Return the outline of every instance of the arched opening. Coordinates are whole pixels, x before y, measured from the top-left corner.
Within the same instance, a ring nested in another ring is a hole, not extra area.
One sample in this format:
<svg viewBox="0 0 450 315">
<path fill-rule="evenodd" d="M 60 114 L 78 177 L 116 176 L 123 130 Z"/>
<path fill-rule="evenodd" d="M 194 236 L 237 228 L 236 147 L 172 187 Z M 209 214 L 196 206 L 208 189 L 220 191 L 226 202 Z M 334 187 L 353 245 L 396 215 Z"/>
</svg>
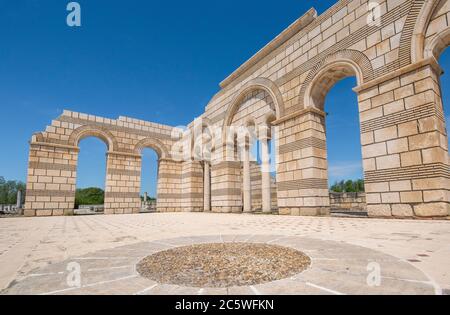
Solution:
<svg viewBox="0 0 450 315">
<path fill-rule="evenodd" d="M 75 206 L 74 214 L 79 215 L 96 214 L 100 214 L 104 213 L 105 186 L 106 178 L 107 161 L 106 154 L 108 150 L 108 145 L 104 140 L 94 136 L 87 135 L 78 141 L 78 146 L 80 150 L 78 157 L 78 161 L 76 181 Z"/>
<path fill-rule="evenodd" d="M 442 98 L 443 112 L 446 124 L 447 148 L 449 147 L 450 143 L 448 135 L 448 126 L 450 126 L 450 91 L 447 90 L 450 86 L 450 49 L 444 49 L 439 57 L 439 64 L 444 71 L 444 74 L 440 78 L 441 91 L 442 95 L 441 96 Z"/>
<path fill-rule="evenodd" d="M 276 119 L 273 114 L 269 114 L 261 122 L 256 129 L 255 136 L 251 144 L 250 151 L 250 157 L 251 163 L 250 172 L 251 170 L 252 208 L 252 212 L 262 212 L 268 214 L 277 210 L 277 197 L 276 174 L 276 153 L 275 128 L 270 125 Z"/>
<path fill-rule="evenodd" d="M 214 143 L 214 134 L 208 123 L 205 123 L 199 126 L 200 133 L 197 136 L 195 131 L 193 135 L 198 137 L 193 140 L 193 158 L 197 161 L 201 161 L 201 166 L 203 174 L 203 212 L 210 212 L 212 208 L 211 201 L 211 167 L 212 153 L 215 148 Z"/>
<path fill-rule="evenodd" d="M 259 154 L 261 162 L 262 182 L 262 193 L 263 197 L 262 202 L 262 210 L 266 213 L 273 212 L 278 210 L 277 191 L 276 169 L 277 165 L 277 128 L 271 124 L 276 120 L 274 113 L 268 114 L 260 131 L 259 140 L 260 138 L 260 147 Z"/>
<path fill-rule="evenodd" d="M 226 114 L 223 127 L 222 139 L 226 139 L 224 145 L 224 158 L 228 161 L 234 161 L 238 163 L 228 164 L 226 171 L 230 176 L 228 187 L 230 192 L 227 196 L 230 205 L 222 206 L 225 210 L 232 209 L 237 212 L 252 212 L 261 210 L 266 213 L 272 212 L 271 202 L 275 200 L 277 190 L 275 177 L 276 173 L 275 159 L 268 158 L 269 166 L 265 177 L 262 171 L 262 152 L 266 152 L 266 156 L 275 155 L 276 151 L 269 148 L 277 143 L 268 139 L 261 138 L 259 133 L 262 127 L 268 129 L 268 124 L 280 118 L 280 112 L 283 107 L 281 95 L 275 85 L 264 79 L 259 79 L 250 84 L 246 84 L 236 96 Z M 277 204 L 275 201 L 275 209 Z"/>
<path fill-rule="evenodd" d="M 315 158 L 315 165 L 310 172 L 317 179 L 328 181 L 331 212 L 336 214 L 347 213 L 358 213 L 365 214 L 367 209 L 364 191 L 364 176 L 360 127 L 358 102 L 357 95 L 351 90 L 362 82 L 361 72 L 352 62 L 336 62 L 325 67 L 319 72 L 309 86 L 305 95 L 305 105 L 326 112 L 323 120 L 315 127 L 317 140 L 314 145 L 320 151 Z"/>
<path fill-rule="evenodd" d="M 332 87 L 326 97 L 325 108 L 327 114 L 325 119 L 327 143 L 328 179 L 330 190 L 330 204 L 332 213 L 360 212 L 364 213 L 366 209 L 366 203 L 364 191 L 364 179 L 362 158 L 361 143 L 358 103 L 356 95 L 351 89 L 356 86 L 356 81 L 354 77 L 350 77 L 341 80 Z"/>
<path fill-rule="evenodd" d="M 254 119 L 247 118 L 243 128 L 238 132 L 239 154 L 242 165 L 242 190 L 243 212 L 251 213 L 258 207 L 258 195 L 254 194 L 258 187 L 254 187 L 256 183 L 259 172 L 259 168 L 255 156 L 257 156 L 257 140 L 255 131 L 256 129 L 256 125 Z"/>
<path fill-rule="evenodd" d="M 159 162 L 159 155 L 154 149 L 146 147 L 142 149 L 141 153 L 142 157 L 141 163 L 141 191 L 140 195 L 141 199 L 141 213 L 153 212 L 157 212 L 157 200 L 158 184 Z"/>
<path fill-rule="evenodd" d="M 313 80 L 308 86 L 305 95 L 305 99 L 304 101 L 305 107 L 312 107 L 324 111 L 325 100 L 328 94 L 335 84 L 346 78 L 352 77 L 356 78 L 357 84 L 361 84 L 362 80 L 362 74 L 355 63 L 348 61 L 337 61 L 325 66 L 322 70 L 318 72 Z"/>
<path fill-rule="evenodd" d="M 140 188 L 141 212 L 152 212 L 159 211 L 158 207 L 161 203 L 159 191 L 160 187 L 160 181 L 163 180 L 165 186 L 170 178 L 166 178 L 171 174 L 161 174 L 160 170 L 161 160 L 171 158 L 165 144 L 156 139 L 150 138 L 144 138 L 135 145 L 134 154 L 141 156 L 140 164 L 141 170 L 140 175 Z"/>
</svg>

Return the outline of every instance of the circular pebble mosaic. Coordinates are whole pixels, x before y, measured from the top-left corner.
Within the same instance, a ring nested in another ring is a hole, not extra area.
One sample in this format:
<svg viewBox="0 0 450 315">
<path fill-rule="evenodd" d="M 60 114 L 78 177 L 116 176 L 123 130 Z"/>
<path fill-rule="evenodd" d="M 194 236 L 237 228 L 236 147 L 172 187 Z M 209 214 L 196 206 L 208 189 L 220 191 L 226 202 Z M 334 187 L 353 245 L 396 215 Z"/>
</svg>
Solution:
<svg viewBox="0 0 450 315">
<path fill-rule="evenodd" d="M 205 244 L 180 247 L 160 252 L 147 257 L 138 263 L 137 270 L 142 276 L 155 281 L 159 283 L 195 287 L 223 288 L 233 286 L 246 286 L 270 282 L 291 277 L 307 269 L 311 263 L 310 257 L 301 252 L 293 249 L 280 246 L 265 244 L 237 243 L 217 243 L 213 244 Z"/>
</svg>

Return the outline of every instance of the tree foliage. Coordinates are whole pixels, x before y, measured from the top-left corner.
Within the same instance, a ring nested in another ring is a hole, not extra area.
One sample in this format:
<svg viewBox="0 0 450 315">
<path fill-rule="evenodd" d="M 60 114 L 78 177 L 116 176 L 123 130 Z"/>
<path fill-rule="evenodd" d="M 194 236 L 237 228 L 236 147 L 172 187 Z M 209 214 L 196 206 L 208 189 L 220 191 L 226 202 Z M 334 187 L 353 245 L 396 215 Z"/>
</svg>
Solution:
<svg viewBox="0 0 450 315">
<path fill-rule="evenodd" d="M 156 200 L 156 198 L 148 196 L 147 197 L 146 203 L 147 202 L 157 201 Z M 144 198 L 146 197 L 142 196 L 141 197 L 141 201 L 144 201 Z"/>
<path fill-rule="evenodd" d="M 92 187 L 88 188 L 82 189 L 77 189 L 76 191 L 75 202 L 75 208 L 77 208 L 81 205 L 100 205 L 104 203 L 104 191 L 99 188 Z"/>
<path fill-rule="evenodd" d="M 22 191 L 22 203 L 24 202 L 24 198 L 26 189 L 26 184 L 20 181 L 9 181 L 5 180 L 5 178 L 0 176 L 0 204 L 8 204 L 12 205 L 17 203 L 17 193 L 19 190 Z"/>
<path fill-rule="evenodd" d="M 334 192 L 340 193 L 345 192 L 364 192 L 365 190 L 364 186 L 364 182 L 363 178 L 358 180 L 347 180 L 337 181 L 331 186 L 330 190 Z"/>
</svg>

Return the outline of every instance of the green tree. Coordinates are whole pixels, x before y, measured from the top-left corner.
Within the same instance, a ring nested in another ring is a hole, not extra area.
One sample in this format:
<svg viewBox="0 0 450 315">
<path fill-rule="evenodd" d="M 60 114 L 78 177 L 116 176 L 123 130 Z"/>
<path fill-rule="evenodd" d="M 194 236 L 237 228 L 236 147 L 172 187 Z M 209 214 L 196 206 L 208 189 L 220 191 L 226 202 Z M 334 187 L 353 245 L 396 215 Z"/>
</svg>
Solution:
<svg viewBox="0 0 450 315">
<path fill-rule="evenodd" d="M 156 198 L 148 196 L 147 197 L 147 202 L 156 201 Z M 144 201 L 144 196 L 139 197 L 141 198 L 141 201 Z"/>
<path fill-rule="evenodd" d="M 348 180 L 345 182 L 345 186 L 344 188 L 345 192 L 354 192 L 354 186 L 355 186 L 353 181 L 352 180 Z"/>
<path fill-rule="evenodd" d="M 363 192 L 365 191 L 364 186 L 364 180 L 362 179 L 361 179 L 353 181 L 354 180 L 347 180 L 336 181 L 329 189 L 333 192 L 339 193 L 346 192 Z"/>
<path fill-rule="evenodd" d="M 22 204 L 24 201 L 24 197 L 26 189 L 26 185 L 23 182 L 19 181 L 9 181 L 5 180 L 5 178 L 0 176 L 0 204 L 16 204 L 17 202 L 17 193 L 19 190 L 22 191 Z"/>
<path fill-rule="evenodd" d="M 365 190 L 364 181 L 363 179 L 359 179 L 357 182 L 357 192 L 364 192 Z"/>
<path fill-rule="evenodd" d="M 340 193 L 343 192 L 343 188 L 340 184 L 340 183 L 336 181 L 331 187 L 330 190 L 334 192 Z"/>
<path fill-rule="evenodd" d="M 99 188 L 92 187 L 88 188 L 82 189 L 77 189 L 76 191 L 75 202 L 75 208 L 77 208 L 81 205 L 100 205 L 104 203 L 104 191 Z"/>
</svg>

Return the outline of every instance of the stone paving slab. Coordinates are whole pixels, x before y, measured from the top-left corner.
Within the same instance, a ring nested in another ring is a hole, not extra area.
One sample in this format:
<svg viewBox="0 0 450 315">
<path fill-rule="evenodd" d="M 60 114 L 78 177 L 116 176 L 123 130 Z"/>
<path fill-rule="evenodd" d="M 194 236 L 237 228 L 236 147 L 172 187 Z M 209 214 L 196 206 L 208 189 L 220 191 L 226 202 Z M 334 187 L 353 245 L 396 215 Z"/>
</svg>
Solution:
<svg viewBox="0 0 450 315">
<path fill-rule="evenodd" d="M 109 275 L 119 278 L 129 274 L 120 268 L 130 266 L 151 253 L 178 246 L 213 242 L 244 241 L 278 243 L 283 246 L 299 246 L 301 250 L 314 258 L 314 264 L 325 271 L 334 266 L 335 277 L 339 280 L 339 273 L 355 274 L 355 279 L 365 272 L 365 264 L 372 260 L 380 261 L 385 278 L 382 283 L 394 282 L 391 287 L 400 289 L 406 292 L 439 293 L 441 287 L 443 293 L 450 292 L 450 221 L 391 220 L 320 217 L 301 217 L 258 215 L 187 213 L 156 213 L 136 215 L 112 215 L 81 217 L 17 218 L 0 218 L 0 290 L 7 288 L 17 290 L 28 281 L 38 281 L 46 273 L 46 282 L 39 288 L 47 292 L 64 289 L 65 285 L 59 285 L 65 277 L 66 267 L 62 262 L 77 261 L 88 270 L 85 275 L 87 283 L 93 284 L 97 281 L 107 281 Z M 309 284 L 288 285 L 284 293 L 289 294 L 293 290 L 299 293 L 328 292 L 314 286 L 313 282 Z M 189 292 L 196 291 L 202 294 L 227 294 L 230 290 L 202 288 L 191 288 Z M 183 288 L 164 289 L 157 285 L 141 294 L 155 294 L 159 292 L 177 292 Z M 254 286 L 258 292 L 281 292 L 281 285 L 274 283 L 270 288 Z M 355 292 L 373 292 L 363 287 L 352 286 Z M 340 259 L 341 265 L 333 265 L 333 259 Z M 323 246 L 326 241 L 332 242 L 333 246 Z M 439 289 L 429 290 L 429 284 L 433 285 Z M 109 272 L 102 271 L 103 267 L 112 268 Z M 95 288 L 83 288 L 88 293 Z M 395 293 L 386 288 L 383 293 Z M 88 259 L 93 253 L 97 260 Z M 350 259 L 346 253 L 352 254 Z"/>
<path fill-rule="evenodd" d="M 99 251 L 50 265 L 34 271 L 2 292 L 4 294 L 38 294 L 42 295 L 61 294 L 145 294 L 149 295 L 168 294 L 181 294 L 185 295 L 206 294 L 255 295 L 268 294 L 427 294 L 427 295 L 440 293 L 438 286 L 412 265 L 397 258 L 380 252 L 340 242 L 312 239 L 301 237 L 286 237 L 279 235 L 229 235 L 225 237 L 215 235 L 211 236 L 178 238 L 148 242 Z M 139 275 L 134 267 L 140 261 L 138 257 L 155 252 L 155 245 L 161 251 L 196 243 L 198 241 L 209 243 L 241 242 L 254 243 L 263 243 L 288 247 L 305 252 L 310 256 L 312 262 L 309 269 L 292 277 L 267 283 L 248 286 L 229 287 L 224 290 L 213 288 L 195 288 L 154 282 Z M 368 262 L 380 263 L 382 280 L 380 286 L 370 286 L 367 281 L 369 274 L 367 270 Z M 79 263 L 81 272 L 81 288 L 70 287 L 67 280 L 71 273 L 64 267 L 75 262 Z M 389 272 L 384 272 L 384 265 Z"/>
</svg>

